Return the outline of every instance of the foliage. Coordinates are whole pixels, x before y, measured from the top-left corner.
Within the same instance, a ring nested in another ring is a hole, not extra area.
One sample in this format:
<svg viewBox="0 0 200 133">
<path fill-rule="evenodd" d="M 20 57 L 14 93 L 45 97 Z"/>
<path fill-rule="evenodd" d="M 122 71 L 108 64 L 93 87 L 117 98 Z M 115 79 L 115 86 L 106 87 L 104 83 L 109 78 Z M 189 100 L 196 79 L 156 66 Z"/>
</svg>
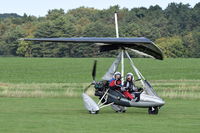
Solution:
<svg viewBox="0 0 200 133">
<path fill-rule="evenodd" d="M 12 17 L 16 18 L 17 17 L 21 17 L 21 16 L 15 13 L 3 13 L 5 14 L 0 14 L 0 18 L 7 18 Z"/>
<path fill-rule="evenodd" d="M 165 56 L 168 57 L 184 57 L 185 53 L 185 51 L 181 37 L 175 36 L 174 37 L 160 38 L 156 40 L 156 44 L 158 44 L 158 46 L 162 49 Z"/>
<path fill-rule="evenodd" d="M 19 56 L 26 57 L 32 57 L 32 42 L 19 41 L 19 45 L 16 52 Z"/>
<path fill-rule="evenodd" d="M 142 7 L 129 9 L 125 8 L 121 8 L 117 5 L 107 9 L 99 10 L 92 8 L 82 7 L 70 10 L 65 13 L 63 9 L 57 9 L 49 10 L 46 16 L 42 17 L 29 16 L 26 14 L 19 16 L 16 14 L 0 14 L 0 55 L 5 56 L 25 56 L 24 52 L 26 51 L 28 43 L 17 41 L 17 39 L 27 37 L 39 38 L 42 37 L 115 37 L 114 12 L 118 11 L 120 37 L 146 37 L 157 42 L 166 55 L 166 57 L 200 57 L 200 16 L 199 18 L 200 10 L 200 3 L 198 3 L 192 8 L 189 4 L 175 3 L 170 3 L 166 9 L 163 9 L 157 5 L 146 8 Z M 98 47 L 94 47 L 87 44 L 83 47 L 78 44 L 74 45 L 70 44 L 68 45 L 60 43 L 33 43 L 31 46 L 31 56 L 36 57 L 98 57 L 113 56 L 111 55 L 117 51 L 112 51 L 108 53 L 98 53 Z"/>
</svg>

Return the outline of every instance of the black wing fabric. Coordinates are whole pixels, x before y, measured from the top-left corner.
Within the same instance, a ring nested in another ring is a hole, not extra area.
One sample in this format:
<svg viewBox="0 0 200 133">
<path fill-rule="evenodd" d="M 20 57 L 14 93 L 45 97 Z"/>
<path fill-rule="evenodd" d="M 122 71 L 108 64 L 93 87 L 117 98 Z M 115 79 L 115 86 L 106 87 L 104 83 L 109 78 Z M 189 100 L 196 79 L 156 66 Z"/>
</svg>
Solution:
<svg viewBox="0 0 200 133">
<path fill-rule="evenodd" d="M 162 60 L 163 59 L 163 55 L 161 50 L 150 40 L 146 38 L 142 37 L 134 38 L 106 38 L 88 37 L 83 37 L 79 38 L 39 38 L 29 39 L 27 38 L 22 40 L 28 41 L 32 41 L 47 42 L 61 42 L 65 43 L 69 42 L 74 43 L 95 43 L 98 45 L 100 45 L 100 52 L 107 51 L 118 49 L 123 47 L 126 48 L 126 47 L 129 48 L 145 53 L 154 57 L 154 58 Z"/>
</svg>

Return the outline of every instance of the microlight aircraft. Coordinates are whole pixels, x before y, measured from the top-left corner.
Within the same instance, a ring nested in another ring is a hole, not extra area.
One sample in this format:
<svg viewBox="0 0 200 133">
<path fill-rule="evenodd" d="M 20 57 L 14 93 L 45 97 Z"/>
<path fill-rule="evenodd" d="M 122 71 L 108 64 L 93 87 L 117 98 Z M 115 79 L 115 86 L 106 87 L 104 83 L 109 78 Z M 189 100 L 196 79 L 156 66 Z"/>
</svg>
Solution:
<svg viewBox="0 0 200 133">
<path fill-rule="evenodd" d="M 151 85 L 144 77 L 135 65 L 128 52 L 128 50 L 132 51 L 138 54 L 160 60 L 163 60 L 163 54 L 159 47 L 155 45 L 152 41 L 144 37 L 126 38 L 120 38 L 118 32 L 117 12 L 115 14 L 116 38 L 104 37 L 91 37 L 69 38 L 26 38 L 20 39 L 26 41 L 49 42 L 59 42 L 68 44 L 69 43 L 86 43 L 95 44 L 100 47 L 100 52 L 105 52 L 113 50 L 118 50 L 120 51 L 117 57 L 108 70 L 102 78 L 102 81 L 96 81 L 96 71 L 97 61 L 95 61 L 93 66 L 92 75 L 93 80 L 91 84 L 85 88 L 82 95 L 85 107 L 91 114 L 98 114 L 99 110 L 105 107 L 110 106 L 117 112 L 126 112 L 127 107 L 131 107 L 148 108 L 148 114 L 158 114 L 159 109 L 165 104 L 165 101 L 157 95 L 155 91 Z M 121 64 L 121 68 L 122 84 L 124 80 L 124 70 L 125 72 L 124 64 L 124 60 L 125 56 L 128 58 L 134 74 L 137 76 L 137 80 L 134 82 L 140 82 L 143 91 L 138 92 L 141 99 L 137 102 L 132 101 L 128 99 L 119 91 L 110 89 L 109 84 L 109 80 L 113 78 L 114 74 L 118 69 Z M 93 85 L 95 89 L 95 96 L 99 97 L 99 101 L 97 104 L 87 93 L 88 89 Z"/>
</svg>

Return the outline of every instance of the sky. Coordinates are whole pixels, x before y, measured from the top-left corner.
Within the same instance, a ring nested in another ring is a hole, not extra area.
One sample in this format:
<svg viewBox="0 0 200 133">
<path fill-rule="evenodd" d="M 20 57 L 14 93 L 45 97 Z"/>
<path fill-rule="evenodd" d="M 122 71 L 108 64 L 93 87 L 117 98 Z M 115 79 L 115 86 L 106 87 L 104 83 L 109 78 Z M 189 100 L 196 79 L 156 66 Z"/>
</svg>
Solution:
<svg viewBox="0 0 200 133">
<path fill-rule="evenodd" d="M 137 7 L 147 7 L 147 8 L 151 5 L 158 5 L 162 7 L 164 10 L 168 5 L 169 3 L 174 2 L 178 3 L 182 2 L 184 4 L 190 4 L 192 8 L 196 3 L 200 2 L 200 0 L 0 0 L 0 14 L 3 13 L 18 13 L 16 14 L 22 15 L 25 13 L 29 15 L 40 16 L 44 16 L 47 14 L 48 10 L 54 9 L 58 9 L 62 8 L 63 9 L 67 12 L 68 10 L 77 8 L 81 6 L 88 7 L 92 7 L 98 9 L 106 9 L 114 5 L 119 5 L 121 9 L 122 8 L 125 7 L 131 9 Z"/>
</svg>

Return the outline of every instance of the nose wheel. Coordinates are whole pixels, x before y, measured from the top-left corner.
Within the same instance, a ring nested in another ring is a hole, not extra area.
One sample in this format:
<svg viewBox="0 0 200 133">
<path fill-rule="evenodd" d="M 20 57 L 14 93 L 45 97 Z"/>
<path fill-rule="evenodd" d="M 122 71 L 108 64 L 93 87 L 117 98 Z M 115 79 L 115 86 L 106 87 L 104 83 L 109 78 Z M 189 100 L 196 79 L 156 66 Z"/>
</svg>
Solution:
<svg viewBox="0 0 200 133">
<path fill-rule="evenodd" d="M 99 110 L 95 111 L 89 111 L 89 114 L 98 114 L 99 112 Z"/>
<path fill-rule="evenodd" d="M 159 108 L 157 107 L 149 107 L 148 112 L 150 114 L 157 115 L 159 110 Z"/>
</svg>

